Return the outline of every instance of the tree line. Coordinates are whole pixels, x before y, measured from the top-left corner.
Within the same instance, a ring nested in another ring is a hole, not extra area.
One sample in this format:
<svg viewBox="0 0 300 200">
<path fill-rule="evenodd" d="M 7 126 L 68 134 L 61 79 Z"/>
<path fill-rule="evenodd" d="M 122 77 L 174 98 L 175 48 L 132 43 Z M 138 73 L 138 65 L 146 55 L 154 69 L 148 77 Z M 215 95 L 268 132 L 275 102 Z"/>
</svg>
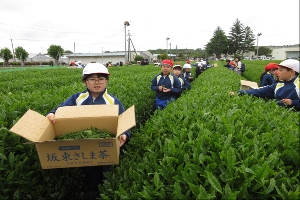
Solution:
<svg viewBox="0 0 300 200">
<path fill-rule="evenodd" d="M 14 59 L 16 58 L 21 61 L 21 66 L 24 66 L 25 61 L 28 59 L 29 54 L 23 47 L 19 46 L 14 50 L 13 54 L 12 51 L 8 48 L 6 47 L 1 49 L 0 52 L 0 59 L 1 57 L 4 61 L 4 65 L 7 66 L 9 65 L 9 60 L 14 58 Z M 52 58 L 54 59 L 56 65 L 58 63 L 59 59 L 65 52 L 63 48 L 61 46 L 57 45 L 51 45 L 47 50 L 47 54 Z"/>
<path fill-rule="evenodd" d="M 230 29 L 228 37 L 219 25 L 217 27 L 213 34 L 212 38 L 208 41 L 203 49 L 199 48 L 195 49 L 172 49 L 168 50 L 168 54 L 176 54 L 179 59 L 194 58 L 207 58 L 213 56 L 219 58 L 223 55 L 231 55 L 244 57 L 243 56 L 244 53 L 250 51 L 254 51 L 256 56 L 257 52 L 255 50 L 255 35 L 250 27 L 245 25 L 237 18 Z M 272 50 L 266 47 L 259 47 L 258 51 L 258 55 L 271 55 Z M 148 50 L 153 54 L 161 54 L 161 55 L 166 53 L 166 49 L 158 49 L 156 50 Z"/>
</svg>

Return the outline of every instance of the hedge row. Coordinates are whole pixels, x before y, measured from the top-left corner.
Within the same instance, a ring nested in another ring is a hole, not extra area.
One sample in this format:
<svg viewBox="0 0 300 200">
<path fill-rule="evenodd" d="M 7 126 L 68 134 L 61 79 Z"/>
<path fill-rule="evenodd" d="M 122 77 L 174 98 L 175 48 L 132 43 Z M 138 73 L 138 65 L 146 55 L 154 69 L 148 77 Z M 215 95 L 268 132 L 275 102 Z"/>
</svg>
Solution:
<svg viewBox="0 0 300 200">
<path fill-rule="evenodd" d="M 207 70 L 192 83 L 192 89 L 162 111 L 153 112 L 154 92 L 150 90 L 151 79 L 161 70 L 150 65 L 144 66 L 115 67 L 110 69 L 111 77 L 109 81 L 108 91 L 118 97 L 126 108 L 135 105 L 138 126 L 132 129 L 132 139 L 119 165 L 114 167 L 108 175 L 107 182 L 100 189 L 103 199 L 119 199 L 123 198 L 134 199 L 197 199 L 220 198 L 228 199 L 243 198 L 273 198 L 292 199 L 299 196 L 299 131 L 299 113 L 277 106 L 276 102 L 245 96 L 230 97 L 228 92 L 238 90 L 240 76 L 222 67 L 215 67 Z M 0 184 L 2 185 L 0 199 L 22 198 L 31 199 L 88 199 L 87 193 L 86 178 L 81 168 L 41 170 L 34 145 L 23 145 L 26 140 L 7 131 L 29 108 L 45 114 L 73 93 L 84 89 L 81 79 L 81 69 L 58 69 L 15 71 L 1 73 L 0 80 L 1 93 L 0 98 L 0 126 L 1 136 L 0 143 L 1 171 Z"/>
<path fill-rule="evenodd" d="M 299 181 L 299 113 L 277 106 L 276 101 L 267 101 L 258 98 L 246 96 L 238 96 L 230 97 L 228 93 L 239 89 L 240 76 L 229 70 L 221 67 L 214 67 L 201 74 L 192 85 L 192 89 L 175 102 L 168 105 L 165 110 L 157 112 L 135 133 L 126 153 L 119 166 L 115 167 L 108 175 L 108 181 L 100 189 L 103 199 L 225 199 L 267 199 L 271 198 L 292 199 L 299 197 L 300 186 Z"/>
</svg>

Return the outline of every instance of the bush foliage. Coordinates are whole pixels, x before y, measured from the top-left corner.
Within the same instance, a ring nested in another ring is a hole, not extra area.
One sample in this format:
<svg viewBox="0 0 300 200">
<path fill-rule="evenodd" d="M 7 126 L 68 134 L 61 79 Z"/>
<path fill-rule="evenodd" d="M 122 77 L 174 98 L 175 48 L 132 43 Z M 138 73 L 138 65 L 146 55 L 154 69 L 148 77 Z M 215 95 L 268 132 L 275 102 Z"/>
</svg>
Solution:
<svg viewBox="0 0 300 200">
<path fill-rule="evenodd" d="M 110 68 L 111 75 L 108 86 L 108 92 L 118 97 L 126 109 L 135 104 L 137 126 L 132 129 L 132 138 L 119 165 L 112 168 L 104 184 L 99 187 L 102 199 L 221 199 L 250 199 L 254 198 L 265 199 L 273 198 L 292 199 L 299 197 L 299 113 L 279 106 L 275 102 L 247 96 L 229 96 L 229 92 L 239 90 L 240 76 L 223 67 L 209 68 L 192 83 L 192 89 L 184 92 L 180 98 L 161 111 L 154 111 L 154 93 L 150 88 L 152 78 L 160 72 L 160 67 L 147 66 L 127 66 Z M 0 141 L 1 173 L 0 182 L 1 186 L 0 199 L 89 199 L 86 178 L 82 168 L 74 168 L 41 170 L 35 146 L 24 139 L 8 131 L 29 108 L 44 115 L 74 93 L 85 89 L 81 81 L 81 69 L 49 68 L 44 70 L 34 69 L 15 71 L 1 72 L 0 81 L 1 90 L 0 101 Z M 265 65 L 258 63 L 247 64 L 245 75 L 249 80 L 255 81 Z"/>
</svg>

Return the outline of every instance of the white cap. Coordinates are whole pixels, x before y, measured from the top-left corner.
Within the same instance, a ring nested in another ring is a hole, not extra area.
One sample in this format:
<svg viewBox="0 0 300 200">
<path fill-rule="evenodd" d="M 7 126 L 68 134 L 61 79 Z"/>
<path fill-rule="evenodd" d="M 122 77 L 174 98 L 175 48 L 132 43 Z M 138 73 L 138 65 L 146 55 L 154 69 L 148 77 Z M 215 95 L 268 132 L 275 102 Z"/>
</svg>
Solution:
<svg viewBox="0 0 300 200">
<path fill-rule="evenodd" d="M 299 61 L 294 59 L 289 59 L 285 60 L 279 64 L 277 65 L 292 69 L 293 70 L 299 73 Z"/>
<path fill-rule="evenodd" d="M 105 74 L 109 75 L 108 69 L 103 64 L 97 63 L 89 63 L 84 67 L 83 71 L 83 75 L 88 74 L 94 74 L 96 73 Z"/>
<path fill-rule="evenodd" d="M 83 63 L 80 61 L 78 61 L 78 63 Z"/>
<path fill-rule="evenodd" d="M 177 65 L 174 65 L 172 69 L 177 68 L 182 68 L 179 64 L 175 64 Z"/>
<path fill-rule="evenodd" d="M 183 68 L 186 69 L 187 68 L 191 68 L 191 65 L 187 63 L 185 64 L 184 64 Z"/>
</svg>

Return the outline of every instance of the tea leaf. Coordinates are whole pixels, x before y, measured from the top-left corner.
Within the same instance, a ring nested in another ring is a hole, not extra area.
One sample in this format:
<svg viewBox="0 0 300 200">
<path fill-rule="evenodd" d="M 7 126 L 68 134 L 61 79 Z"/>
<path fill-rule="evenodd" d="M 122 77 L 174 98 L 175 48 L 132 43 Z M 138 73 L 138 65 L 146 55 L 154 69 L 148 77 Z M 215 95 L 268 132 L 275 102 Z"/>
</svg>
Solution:
<svg viewBox="0 0 300 200">
<path fill-rule="evenodd" d="M 207 175 L 209 183 L 213 186 L 213 188 L 219 192 L 219 193 L 223 194 L 222 189 L 220 184 L 214 175 L 209 172 L 207 172 Z"/>
</svg>

